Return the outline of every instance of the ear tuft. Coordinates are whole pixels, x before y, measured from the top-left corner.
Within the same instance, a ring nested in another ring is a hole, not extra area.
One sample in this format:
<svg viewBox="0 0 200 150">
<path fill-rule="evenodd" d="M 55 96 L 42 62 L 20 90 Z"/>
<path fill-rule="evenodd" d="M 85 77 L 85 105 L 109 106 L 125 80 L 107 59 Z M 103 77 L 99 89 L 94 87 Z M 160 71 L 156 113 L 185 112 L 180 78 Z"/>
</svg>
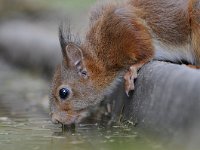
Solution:
<svg viewBox="0 0 200 150">
<path fill-rule="evenodd" d="M 71 33 L 71 28 L 70 21 L 68 18 L 67 21 L 62 21 L 59 27 L 59 39 L 62 51 L 63 56 L 65 57 L 66 55 L 66 50 L 65 52 L 66 47 L 68 44 L 73 43 L 76 45 L 81 45 L 81 41 L 78 34 L 76 35 L 75 35 Z"/>
</svg>

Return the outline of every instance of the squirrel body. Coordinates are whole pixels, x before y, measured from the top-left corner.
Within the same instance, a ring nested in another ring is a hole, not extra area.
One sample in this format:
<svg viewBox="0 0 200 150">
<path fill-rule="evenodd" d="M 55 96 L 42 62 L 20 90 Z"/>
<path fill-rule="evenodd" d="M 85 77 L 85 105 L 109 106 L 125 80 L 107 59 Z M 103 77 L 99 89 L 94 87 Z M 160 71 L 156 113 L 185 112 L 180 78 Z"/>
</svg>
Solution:
<svg viewBox="0 0 200 150">
<path fill-rule="evenodd" d="M 197 41 L 200 39 L 200 0 L 155 0 L 151 1 L 147 0 L 130 0 L 124 3 L 108 2 L 103 4 L 99 4 L 92 9 L 90 19 L 89 28 L 84 40 L 81 42 L 72 36 L 69 28 L 66 29 L 62 24 L 59 30 L 59 35 L 63 56 L 63 60 L 57 69 L 53 78 L 50 97 L 50 105 L 52 121 L 68 125 L 74 123 L 78 123 L 90 115 L 90 110 L 102 101 L 105 95 L 109 94 L 118 83 L 125 81 L 125 89 L 128 95 L 129 91 L 134 89 L 134 79 L 137 78 L 137 71 L 146 63 L 153 59 L 163 60 L 175 62 L 187 61 L 189 64 L 200 65 L 200 42 Z"/>
<path fill-rule="evenodd" d="M 199 8 L 193 8 L 198 6 L 199 1 L 195 0 L 179 0 L 175 1 L 169 0 L 170 1 L 160 0 L 151 1 L 145 0 L 139 0 L 137 1 L 132 1 L 132 4 L 136 7 L 140 7 L 140 9 L 144 10 L 145 14 L 140 18 L 143 18 L 148 27 L 152 37 L 152 43 L 154 47 L 155 55 L 155 59 L 161 60 L 165 60 L 174 62 L 178 62 L 185 61 L 191 64 L 199 65 L 199 47 L 196 40 L 199 35 L 199 25 L 197 22 L 197 15 L 194 13 L 199 12 Z"/>
</svg>

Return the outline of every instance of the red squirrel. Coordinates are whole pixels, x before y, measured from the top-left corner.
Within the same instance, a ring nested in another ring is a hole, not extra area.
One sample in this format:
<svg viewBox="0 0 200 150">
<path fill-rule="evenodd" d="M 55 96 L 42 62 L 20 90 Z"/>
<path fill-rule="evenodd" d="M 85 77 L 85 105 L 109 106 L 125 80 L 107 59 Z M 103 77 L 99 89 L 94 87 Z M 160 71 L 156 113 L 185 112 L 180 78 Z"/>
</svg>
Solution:
<svg viewBox="0 0 200 150">
<path fill-rule="evenodd" d="M 70 30 L 61 25 L 59 29 L 59 35 L 63 58 L 62 62 L 57 69 L 53 78 L 50 97 L 50 105 L 52 122 L 67 125 L 81 122 L 90 115 L 90 110 L 101 102 L 105 95 L 109 94 L 116 85 L 120 82 L 124 82 L 125 91 L 128 95 L 130 90 L 134 90 L 134 79 L 137 78 L 137 71 L 145 64 L 153 59 L 175 62 L 187 61 L 188 63 L 196 66 L 200 65 L 200 0 L 131 0 L 119 3 L 115 2 L 106 2 L 102 4 L 98 4 L 92 9 L 89 23 L 89 27 L 83 41 L 81 41 L 70 33 Z"/>
</svg>

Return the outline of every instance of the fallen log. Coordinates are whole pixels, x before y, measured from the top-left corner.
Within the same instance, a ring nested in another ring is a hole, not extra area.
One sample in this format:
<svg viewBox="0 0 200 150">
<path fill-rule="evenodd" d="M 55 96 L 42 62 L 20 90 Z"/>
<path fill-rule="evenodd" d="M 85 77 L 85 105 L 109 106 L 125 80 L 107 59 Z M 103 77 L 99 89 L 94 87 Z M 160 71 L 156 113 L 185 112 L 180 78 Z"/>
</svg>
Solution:
<svg viewBox="0 0 200 150">
<path fill-rule="evenodd" d="M 123 116 L 124 120 L 128 120 L 136 124 L 140 127 L 163 134 L 173 134 L 190 132 L 191 130 L 196 129 L 200 122 L 200 71 L 190 68 L 185 65 L 179 65 L 163 62 L 157 61 L 153 61 L 146 65 L 139 71 L 139 75 L 136 81 L 136 87 L 134 92 L 131 98 L 125 102 L 125 106 Z"/>
</svg>

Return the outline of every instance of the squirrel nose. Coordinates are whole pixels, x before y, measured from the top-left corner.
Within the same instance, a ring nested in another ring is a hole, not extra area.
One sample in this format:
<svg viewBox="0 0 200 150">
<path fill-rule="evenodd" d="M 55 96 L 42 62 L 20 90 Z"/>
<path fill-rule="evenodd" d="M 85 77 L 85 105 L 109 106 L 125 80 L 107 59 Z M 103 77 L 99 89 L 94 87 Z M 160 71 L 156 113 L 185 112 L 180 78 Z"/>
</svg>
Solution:
<svg viewBox="0 0 200 150">
<path fill-rule="evenodd" d="M 61 124 L 63 123 L 59 120 L 59 116 L 57 114 L 53 113 L 50 114 L 52 123 L 57 124 Z"/>
</svg>

